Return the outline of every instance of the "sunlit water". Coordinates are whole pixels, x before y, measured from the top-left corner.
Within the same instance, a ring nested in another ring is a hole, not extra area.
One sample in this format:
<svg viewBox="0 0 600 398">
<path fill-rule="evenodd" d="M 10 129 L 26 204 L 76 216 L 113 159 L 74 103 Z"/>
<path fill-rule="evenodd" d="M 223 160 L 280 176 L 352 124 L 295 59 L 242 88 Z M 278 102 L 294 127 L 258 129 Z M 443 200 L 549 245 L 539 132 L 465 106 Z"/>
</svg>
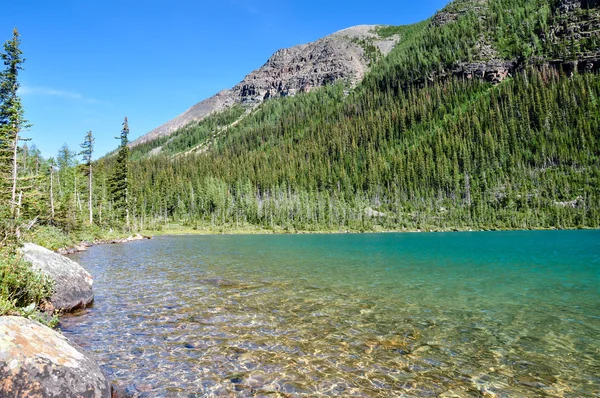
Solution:
<svg viewBox="0 0 600 398">
<path fill-rule="evenodd" d="M 94 275 L 96 303 L 83 314 L 62 319 L 62 331 L 97 357 L 110 378 L 137 396 L 340 396 L 492 397 L 543 396 L 600 397 L 600 231 L 540 232 L 266 236 L 202 236 L 164 237 L 122 245 L 96 246 L 74 258 Z"/>
</svg>

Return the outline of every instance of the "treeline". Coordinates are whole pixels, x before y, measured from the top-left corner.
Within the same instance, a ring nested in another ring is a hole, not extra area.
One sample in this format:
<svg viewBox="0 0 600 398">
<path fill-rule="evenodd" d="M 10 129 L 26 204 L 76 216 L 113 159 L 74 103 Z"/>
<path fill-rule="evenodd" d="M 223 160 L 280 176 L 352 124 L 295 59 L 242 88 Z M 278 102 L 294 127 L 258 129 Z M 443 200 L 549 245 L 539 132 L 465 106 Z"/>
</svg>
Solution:
<svg viewBox="0 0 600 398">
<path fill-rule="evenodd" d="M 349 92 L 342 84 L 292 98 L 270 100 L 214 141 L 206 154 L 185 157 L 157 156 L 137 161 L 131 166 L 138 214 L 143 225 L 170 221 L 229 226 L 249 224 L 293 230 L 361 230 L 377 228 L 394 229 L 598 227 L 598 185 L 598 107 L 599 81 L 596 73 L 568 78 L 550 67 L 539 67 L 539 55 L 552 56 L 553 42 L 541 38 L 550 37 L 559 20 L 575 17 L 559 13 L 553 1 L 497 0 L 475 6 L 467 1 L 457 1 L 443 10 L 455 15 L 454 20 L 440 25 L 425 22 L 397 30 L 403 39 L 390 55 L 374 66 L 359 88 Z M 496 87 L 481 81 L 450 78 L 443 81 L 425 78 L 460 63 L 473 61 L 481 57 L 482 36 L 494 45 L 495 51 L 520 61 L 524 70 Z M 597 9 L 577 11 L 576 17 L 597 15 Z M 204 134 L 178 151 L 202 144 Z M 180 133 L 186 138 L 197 127 L 193 125 Z M 507 7 L 512 11 L 505 16 L 500 12 Z"/>
<path fill-rule="evenodd" d="M 260 112 L 249 116 L 243 124 L 218 140 L 211 151 L 200 156 L 177 157 L 153 157 L 132 163 L 133 196 L 143 224 L 167 220 L 235 226 L 246 223 L 293 230 L 370 229 L 377 226 L 388 229 L 598 227 L 600 220 L 600 152 L 600 116 L 597 99 L 600 94 L 600 78 L 591 74 L 567 78 L 554 70 L 530 69 L 495 87 L 479 81 L 450 80 L 397 95 L 376 95 L 345 99 L 343 86 L 330 87 L 319 92 L 267 103 Z"/>
</svg>

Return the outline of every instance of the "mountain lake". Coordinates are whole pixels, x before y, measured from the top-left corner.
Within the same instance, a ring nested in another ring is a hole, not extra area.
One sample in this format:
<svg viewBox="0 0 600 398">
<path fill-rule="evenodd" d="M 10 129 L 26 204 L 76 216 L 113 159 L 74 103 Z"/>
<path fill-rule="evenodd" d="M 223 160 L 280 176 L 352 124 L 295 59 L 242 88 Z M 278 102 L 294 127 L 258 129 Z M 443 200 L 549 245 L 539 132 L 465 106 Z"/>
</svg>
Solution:
<svg viewBox="0 0 600 398">
<path fill-rule="evenodd" d="M 410 397 L 536 397 L 541 396 L 600 397 L 600 231 L 513 231 L 505 232 L 360 234 L 320 235 L 253 235 L 167 236 L 121 245 L 101 245 L 71 257 L 88 269 L 94 277 L 95 305 L 61 320 L 63 334 L 95 355 L 109 379 L 134 396 L 222 396 L 245 397 L 279 396 Z"/>
</svg>

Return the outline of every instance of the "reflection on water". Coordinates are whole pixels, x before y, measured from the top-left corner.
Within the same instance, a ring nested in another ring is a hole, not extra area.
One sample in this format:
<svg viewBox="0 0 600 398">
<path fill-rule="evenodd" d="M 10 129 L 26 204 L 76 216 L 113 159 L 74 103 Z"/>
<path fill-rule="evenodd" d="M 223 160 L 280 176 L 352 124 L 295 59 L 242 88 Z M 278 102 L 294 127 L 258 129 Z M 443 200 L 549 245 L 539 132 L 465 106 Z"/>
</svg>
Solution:
<svg viewBox="0 0 600 398">
<path fill-rule="evenodd" d="M 409 234 L 298 236 L 211 236 L 165 237 L 125 245 L 99 246 L 75 257 L 95 276 L 96 304 L 82 315 L 63 318 L 62 329 L 67 336 L 96 355 L 109 377 L 136 396 L 345 396 L 372 397 L 407 396 L 478 397 L 549 396 L 592 397 L 600 394 L 600 231 L 451 234 Z"/>
</svg>

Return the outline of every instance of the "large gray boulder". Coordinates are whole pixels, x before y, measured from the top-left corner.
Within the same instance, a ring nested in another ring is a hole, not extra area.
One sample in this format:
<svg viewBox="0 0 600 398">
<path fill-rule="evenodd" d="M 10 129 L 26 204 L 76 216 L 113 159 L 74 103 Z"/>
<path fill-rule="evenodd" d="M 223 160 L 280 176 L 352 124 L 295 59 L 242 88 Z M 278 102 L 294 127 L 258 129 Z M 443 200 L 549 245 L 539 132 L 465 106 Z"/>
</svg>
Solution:
<svg viewBox="0 0 600 398">
<path fill-rule="evenodd" d="M 0 397 L 46 397 L 50 398 L 89 397 L 111 397 L 111 388 L 109 383 L 98 364 L 79 347 L 57 332 L 39 323 L 21 317 L 3 316 L 0 320 Z"/>
<path fill-rule="evenodd" d="M 30 243 L 25 243 L 23 247 L 24 258 L 31 263 L 33 268 L 38 270 L 55 281 L 55 290 L 50 300 L 55 309 L 67 312 L 80 308 L 84 308 L 92 303 L 94 299 L 92 288 L 93 282 L 92 276 L 76 262 L 70 259 L 37 245 Z"/>
</svg>

